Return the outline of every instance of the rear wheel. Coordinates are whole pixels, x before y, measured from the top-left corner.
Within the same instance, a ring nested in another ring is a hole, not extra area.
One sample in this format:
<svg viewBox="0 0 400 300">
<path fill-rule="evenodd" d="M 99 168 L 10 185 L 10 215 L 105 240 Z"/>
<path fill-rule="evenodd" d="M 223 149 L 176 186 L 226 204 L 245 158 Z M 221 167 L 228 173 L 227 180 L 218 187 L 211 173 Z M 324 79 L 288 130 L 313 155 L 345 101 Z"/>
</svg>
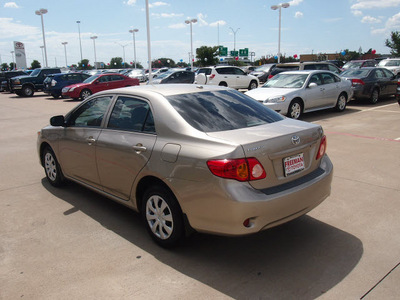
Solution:
<svg viewBox="0 0 400 300">
<path fill-rule="evenodd" d="M 379 96 L 379 90 L 376 88 L 372 91 L 370 99 L 370 103 L 375 104 L 378 102 Z"/>
<path fill-rule="evenodd" d="M 294 119 L 299 119 L 302 113 L 302 106 L 299 100 L 294 100 L 290 103 L 288 111 L 287 116 Z"/>
<path fill-rule="evenodd" d="M 80 96 L 81 99 L 84 100 L 89 97 L 92 93 L 90 90 L 86 89 L 85 89 L 81 91 Z"/>
<path fill-rule="evenodd" d="M 345 94 L 343 93 L 339 95 L 335 108 L 337 111 L 341 112 L 345 110 L 347 103 L 347 98 Z"/>
<path fill-rule="evenodd" d="M 154 241 L 163 247 L 171 247 L 176 245 L 184 236 L 184 224 L 181 210 L 177 201 L 173 194 L 167 189 L 160 186 L 155 186 L 150 188 L 144 193 L 141 212 L 148 231 Z"/>
<path fill-rule="evenodd" d="M 249 85 L 248 90 L 256 89 L 258 86 L 257 82 L 254 80 L 252 81 L 251 81 Z"/>
<path fill-rule="evenodd" d="M 59 97 L 59 95 L 54 93 L 51 94 L 51 95 L 54 99 L 58 99 Z"/>
<path fill-rule="evenodd" d="M 227 83 L 225 82 L 220 82 L 219 85 L 220 86 L 228 87 Z"/>
</svg>

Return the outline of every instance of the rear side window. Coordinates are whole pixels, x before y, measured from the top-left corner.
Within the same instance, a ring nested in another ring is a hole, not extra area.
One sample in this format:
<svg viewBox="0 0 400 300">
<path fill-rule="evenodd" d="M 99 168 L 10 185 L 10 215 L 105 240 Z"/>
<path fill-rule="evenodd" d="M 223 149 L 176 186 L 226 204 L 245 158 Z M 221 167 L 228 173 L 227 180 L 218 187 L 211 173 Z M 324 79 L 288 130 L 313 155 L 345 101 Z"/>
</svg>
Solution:
<svg viewBox="0 0 400 300">
<path fill-rule="evenodd" d="M 211 75 L 212 71 L 210 68 L 203 68 L 198 70 L 198 74 L 201 74 L 202 73 L 206 75 Z"/>
<path fill-rule="evenodd" d="M 209 91 L 205 92 L 168 96 L 167 98 L 170 103 L 180 115 L 184 118 L 186 122 L 199 131 L 208 132 L 212 132 L 232 130 L 262 125 L 283 120 L 282 116 L 249 97 L 237 91 Z"/>
</svg>

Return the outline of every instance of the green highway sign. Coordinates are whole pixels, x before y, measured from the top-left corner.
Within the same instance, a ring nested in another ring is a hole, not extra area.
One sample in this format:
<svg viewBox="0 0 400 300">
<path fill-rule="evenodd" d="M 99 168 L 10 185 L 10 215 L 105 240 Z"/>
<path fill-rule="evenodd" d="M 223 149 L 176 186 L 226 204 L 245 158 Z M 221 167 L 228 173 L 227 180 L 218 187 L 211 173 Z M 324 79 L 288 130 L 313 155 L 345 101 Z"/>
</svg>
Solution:
<svg viewBox="0 0 400 300">
<path fill-rule="evenodd" d="M 239 56 L 242 56 L 240 57 L 245 56 L 245 57 L 249 56 L 249 49 L 247 48 L 243 49 L 239 49 Z"/>
<path fill-rule="evenodd" d="M 234 56 L 234 57 L 238 56 L 238 53 L 240 52 L 236 51 L 230 51 L 230 56 Z"/>
<path fill-rule="evenodd" d="M 226 47 L 220 46 L 219 49 L 219 56 L 227 56 L 228 54 L 228 48 Z"/>
</svg>

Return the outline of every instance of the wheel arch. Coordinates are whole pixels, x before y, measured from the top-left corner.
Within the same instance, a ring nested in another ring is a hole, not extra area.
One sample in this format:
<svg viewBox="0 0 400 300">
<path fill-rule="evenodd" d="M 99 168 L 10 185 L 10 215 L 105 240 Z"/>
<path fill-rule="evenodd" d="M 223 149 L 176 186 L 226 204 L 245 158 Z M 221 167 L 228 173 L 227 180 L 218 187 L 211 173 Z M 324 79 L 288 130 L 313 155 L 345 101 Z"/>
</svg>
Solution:
<svg viewBox="0 0 400 300">
<path fill-rule="evenodd" d="M 45 149 L 48 148 L 52 150 L 54 154 L 54 151 L 50 145 L 46 142 L 42 142 L 44 143 L 41 143 L 39 150 L 40 160 L 41 165 L 44 167 L 44 163 L 43 154 Z"/>
</svg>

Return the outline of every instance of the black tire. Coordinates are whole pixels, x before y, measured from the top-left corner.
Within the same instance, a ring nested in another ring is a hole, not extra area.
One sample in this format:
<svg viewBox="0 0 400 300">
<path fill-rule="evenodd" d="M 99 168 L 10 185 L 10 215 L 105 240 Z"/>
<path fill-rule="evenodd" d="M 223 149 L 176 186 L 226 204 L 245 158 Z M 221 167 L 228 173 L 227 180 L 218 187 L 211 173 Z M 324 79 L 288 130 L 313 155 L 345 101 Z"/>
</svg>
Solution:
<svg viewBox="0 0 400 300">
<path fill-rule="evenodd" d="M 15 91 L 15 94 L 19 96 L 22 96 L 22 92 L 18 91 Z"/>
<path fill-rule="evenodd" d="M 81 91 L 80 95 L 80 99 L 84 100 L 90 96 L 91 94 L 92 96 L 92 92 L 88 89 L 85 89 Z"/>
<path fill-rule="evenodd" d="M 64 179 L 61 168 L 54 153 L 51 148 L 47 147 L 46 147 L 43 152 L 42 156 L 43 164 L 45 171 L 46 177 L 50 184 L 56 187 L 62 186 L 64 182 Z"/>
<path fill-rule="evenodd" d="M 59 97 L 59 95 L 57 94 L 52 93 L 51 95 L 54 99 L 58 99 Z"/>
<path fill-rule="evenodd" d="M 256 89 L 258 86 L 257 82 L 254 80 L 252 80 L 249 85 L 248 90 Z"/>
<path fill-rule="evenodd" d="M 227 83 L 225 82 L 220 82 L 219 85 L 220 86 L 228 87 Z"/>
<path fill-rule="evenodd" d="M 21 91 L 22 95 L 26 97 L 30 97 L 34 95 L 34 90 L 31 86 L 27 85 L 25 86 L 23 86 Z"/>
<path fill-rule="evenodd" d="M 338 112 L 341 112 L 345 110 L 347 103 L 347 98 L 346 94 L 342 93 L 341 93 L 338 98 L 335 108 Z"/>
<path fill-rule="evenodd" d="M 376 88 L 374 88 L 371 94 L 369 101 L 372 104 L 376 104 L 378 102 L 379 98 L 379 90 Z"/>
<path fill-rule="evenodd" d="M 303 107 L 300 101 L 298 100 L 294 100 L 290 103 L 287 115 L 287 117 L 295 119 L 299 119 L 302 114 L 303 108 Z"/>
<path fill-rule="evenodd" d="M 176 199 L 172 192 L 167 189 L 160 186 L 152 186 L 144 193 L 141 210 L 142 216 L 147 230 L 154 241 L 161 246 L 167 248 L 176 246 L 184 236 L 184 225 L 182 212 Z"/>
</svg>

